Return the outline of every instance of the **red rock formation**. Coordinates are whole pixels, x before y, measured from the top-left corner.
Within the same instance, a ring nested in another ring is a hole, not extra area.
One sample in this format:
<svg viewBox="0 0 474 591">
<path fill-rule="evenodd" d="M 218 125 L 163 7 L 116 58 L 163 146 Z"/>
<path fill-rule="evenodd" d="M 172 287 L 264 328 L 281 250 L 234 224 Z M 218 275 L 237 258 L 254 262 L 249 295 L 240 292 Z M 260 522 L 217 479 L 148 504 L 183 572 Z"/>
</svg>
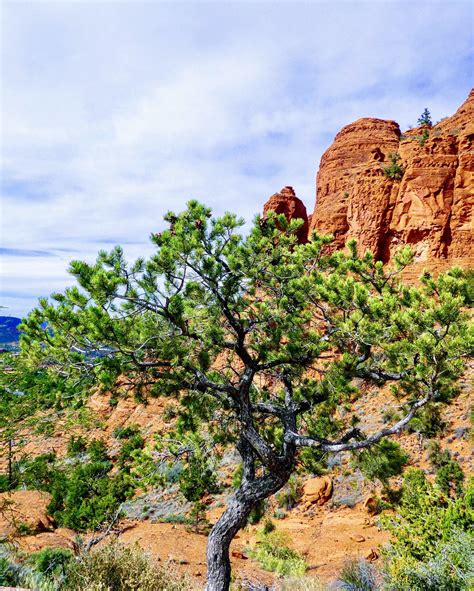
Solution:
<svg viewBox="0 0 474 591">
<path fill-rule="evenodd" d="M 371 249 L 380 260 L 388 261 L 400 246 L 410 244 L 418 261 L 441 258 L 474 258 L 474 90 L 467 100 L 453 116 L 445 119 L 433 127 L 413 129 L 401 136 L 398 124 L 393 121 L 365 118 L 344 127 L 337 135 L 333 144 L 323 155 L 317 177 L 316 207 L 310 219 L 310 232 L 335 235 L 334 246 L 340 249 L 349 238 L 357 239 L 360 251 Z M 399 163 L 405 171 L 401 179 L 390 178 L 383 171 L 390 163 L 390 153 L 398 153 L 401 158 Z M 429 137 L 422 138 L 425 129 Z"/>
<path fill-rule="evenodd" d="M 308 232 L 308 217 L 305 205 L 296 195 L 294 190 L 291 186 L 286 186 L 278 193 L 276 193 L 270 197 L 264 206 L 264 216 L 270 211 L 274 211 L 278 214 L 284 214 L 287 220 L 290 221 L 293 219 L 304 219 L 304 224 L 298 231 L 297 235 L 300 243 L 304 243 L 307 242 Z"/>
</svg>

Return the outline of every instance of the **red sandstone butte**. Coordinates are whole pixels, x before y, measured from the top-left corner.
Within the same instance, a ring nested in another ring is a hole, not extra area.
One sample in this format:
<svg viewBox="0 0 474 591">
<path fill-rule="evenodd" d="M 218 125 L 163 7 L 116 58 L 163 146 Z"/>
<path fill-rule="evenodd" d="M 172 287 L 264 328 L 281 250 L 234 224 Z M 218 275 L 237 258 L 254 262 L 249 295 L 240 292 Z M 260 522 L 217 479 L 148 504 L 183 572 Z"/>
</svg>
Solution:
<svg viewBox="0 0 474 591">
<path fill-rule="evenodd" d="M 426 141 L 422 140 L 423 127 L 410 130 L 402 136 L 398 125 L 395 121 L 367 118 L 360 119 L 344 127 L 337 135 L 333 143 L 322 157 L 317 178 L 316 205 L 311 218 L 309 231 L 334 235 L 334 248 L 341 248 L 349 238 L 356 238 L 361 252 L 370 249 L 381 260 L 388 261 L 402 245 L 411 245 L 417 261 L 452 258 L 462 258 L 474 261 L 474 89 L 466 101 L 453 116 L 445 119 L 427 130 L 429 135 Z M 399 181 L 385 176 L 383 169 L 390 164 L 390 153 L 398 153 L 405 172 Z"/>
<path fill-rule="evenodd" d="M 307 242 L 308 236 L 308 217 L 305 205 L 296 195 L 294 190 L 291 186 L 286 186 L 278 193 L 276 193 L 270 197 L 264 206 L 264 216 L 270 211 L 274 211 L 278 214 L 284 214 L 287 220 L 290 221 L 293 219 L 303 219 L 304 223 L 298 231 L 297 235 L 299 243 L 303 243 Z"/>
</svg>

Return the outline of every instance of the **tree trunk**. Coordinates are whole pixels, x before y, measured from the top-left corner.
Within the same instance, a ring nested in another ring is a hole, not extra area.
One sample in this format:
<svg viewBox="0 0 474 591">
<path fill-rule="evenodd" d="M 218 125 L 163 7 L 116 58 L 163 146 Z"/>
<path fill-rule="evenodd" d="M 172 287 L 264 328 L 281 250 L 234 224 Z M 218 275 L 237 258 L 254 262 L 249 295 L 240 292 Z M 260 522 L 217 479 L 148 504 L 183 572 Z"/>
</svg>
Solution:
<svg viewBox="0 0 474 591">
<path fill-rule="evenodd" d="M 231 569 L 229 553 L 230 543 L 238 531 L 245 526 L 253 507 L 253 503 L 249 501 L 239 501 L 236 496 L 231 501 L 227 509 L 213 527 L 208 539 L 207 548 L 207 582 L 206 591 L 228 591 L 231 579 Z"/>
<path fill-rule="evenodd" d="M 283 474 L 262 477 L 250 483 L 242 485 L 231 500 L 227 509 L 213 527 L 209 536 L 207 546 L 207 580 L 206 591 L 228 591 L 231 579 L 231 569 L 229 553 L 230 544 L 238 531 L 246 525 L 249 515 L 258 502 L 269 497 L 286 484 L 291 473 L 291 469 Z"/>
</svg>

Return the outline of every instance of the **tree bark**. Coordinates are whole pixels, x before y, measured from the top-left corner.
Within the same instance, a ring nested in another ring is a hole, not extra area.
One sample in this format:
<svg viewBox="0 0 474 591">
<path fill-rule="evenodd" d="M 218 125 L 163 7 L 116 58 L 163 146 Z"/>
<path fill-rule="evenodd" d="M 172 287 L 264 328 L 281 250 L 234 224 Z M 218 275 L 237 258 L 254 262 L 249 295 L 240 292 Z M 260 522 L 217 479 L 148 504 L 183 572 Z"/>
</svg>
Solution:
<svg viewBox="0 0 474 591">
<path fill-rule="evenodd" d="M 239 530 L 245 526 L 254 505 L 249 501 L 246 503 L 234 497 L 230 502 L 227 509 L 213 527 L 208 539 L 207 548 L 207 582 L 206 591 L 228 591 L 231 579 L 231 569 L 229 553 L 230 543 Z"/>
<path fill-rule="evenodd" d="M 277 476 L 273 475 L 264 476 L 250 483 L 246 483 L 241 486 L 229 503 L 228 507 L 213 527 L 209 536 L 207 546 L 207 580 L 206 591 L 228 591 L 231 579 L 231 569 L 229 553 L 230 544 L 239 530 L 245 526 L 252 510 L 258 502 L 269 497 L 285 485 L 291 474 L 291 470 L 286 470 Z"/>
</svg>

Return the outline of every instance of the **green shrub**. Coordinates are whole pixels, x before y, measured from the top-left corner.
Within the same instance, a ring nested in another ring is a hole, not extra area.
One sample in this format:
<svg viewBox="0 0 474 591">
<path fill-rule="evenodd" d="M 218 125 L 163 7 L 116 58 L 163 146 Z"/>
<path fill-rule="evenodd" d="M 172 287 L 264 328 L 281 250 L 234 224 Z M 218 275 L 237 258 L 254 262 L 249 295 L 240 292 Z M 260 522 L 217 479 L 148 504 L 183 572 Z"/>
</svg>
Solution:
<svg viewBox="0 0 474 591">
<path fill-rule="evenodd" d="M 84 437 L 80 435 L 76 436 L 72 435 L 68 441 L 67 450 L 67 454 L 70 456 L 74 456 L 81 453 L 85 452 L 87 448 L 87 443 Z"/>
<path fill-rule="evenodd" d="M 178 409 L 176 405 L 172 403 L 169 403 L 164 406 L 162 417 L 165 422 L 169 422 L 178 417 Z"/>
<path fill-rule="evenodd" d="M 83 555 L 69 569 L 66 588 L 71 591 L 191 591 L 190 585 L 183 579 L 172 573 L 169 566 L 165 568 L 154 564 L 151 560 L 138 546 L 126 547 L 117 543 L 113 543 Z"/>
<path fill-rule="evenodd" d="M 382 168 L 384 175 L 394 180 L 401 180 L 404 174 L 405 170 L 399 163 L 401 156 L 397 153 L 391 152 L 389 154 L 390 164 L 387 166 Z"/>
<path fill-rule="evenodd" d="M 292 475 L 288 481 L 287 485 L 276 495 L 276 499 L 279 507 L 287 511 L 293 509 L 298 503 L 302 495 L 302 489 L 301 484 L 296 475 Z"/>
<path fill-rule="evenodd" d="M 258 561 L 265 570 L 275 572 L 281 575 L 301 576 L 306 572 L 307 566 L 302 556 L 297 552 L 288 547 L 288 538 L 281 531 L 275 530 L 265 534 L 263 530 L 257 534 L 258 545 L 253 549 L 249 551 L 249 555 Z"/>
<path fill-rule="evenodd" d="M 10 478 L 8 474 L 4 473 L 0 473 L 0 493 L 6 492 L 10 490 L 15 487 L 16 483 L 16 482 L 12 484 L 11 478 Z"/>
<path fill-rule="evenodd" d="M 469 269 L 464 272 L 465 281 L 465 285 L 463 287 L 462 292 L 466 305 L 470 307 L 474 306 L 474 269 Z"/>
<path fill-rule="evenodd" d="M 197 454 L 192 454 L 189 459 L 187 464 L 180 474 L 180 490 L 187 500 L 193 502 L 199 501 L 206 493 L 218 492 L 217 478 L 215 473 L 204 458 Z"/>
<path fill-rule="evenodd" d="M 121 503 L 133 494 L 134 488 L 132 483 L 127 475 L 121 472 L 111 475 L 110 471 L 112 466 L 110 462 L 93 462 L 79 465 L 70 470 L 57 473 L 51 488 L 52 499 L 47 509 L 59 525 L 81 531 L 97 527 L 111 519 L 119 508 Z"/>
<path fill-rule="evenodd" d="M 401 418 L 398 412 L 393 408 L 389 407 L 384 411 L 382 415 L 382 419 L 384 423 L 394 423 L 400 419 Z"/>
<path fill-rule="evenodd" d="M 232 485 L 234 489 L 238 489 L 240 486 L 242 481 L 243 473 L 243 464 L 239 463 L 233 474 L 232 479 Z"/>
<path fill-rule="evenodd" d="M 117 427 L 113 432 L 113 437 L 120 439 L 127 439 L 131 437 L 140 433 L 140 428 L 136 425 L 131 425 L 124 427 Z"/>
<path fill-rule="evenodd" d="M 125 467 L 125 466 L 129 465 L 133 458 L 133 452 L 139 449 L 143 449 L 145 442 L 144 438 L 138 433 L 133 433 L 135 434 L 129 435 L 123 443 L 118 457 L 118 463 L 121 469 Z"/>
<path fill-rule="evenodd" d="M 67 570 L 73 559 L 73 554 L 70 550 L 63 548 L 46 548 L 29 556 L 27 562 L 35 572 L 49 579 L 62 579 L 66 577 Z"/>
<path fill-rule="evenodd" d="M 459 464 L 451 458 L 451 453 L 447 450 L 442 451 L 438 443 L 434 441 L 429 448 L 429 459 L 436 470 L 436 482 L 442 492 L 451 497 L 458 496 L 462 493 L 462 487 L 464 479 L 464 474 Z"/>
<path fill-rule="evenodd" d="M 16 586 L 20 585 L 20 567 L 2 555 L 0 558 L 0 586 Z"/>
<path fill-rule="evenodd" d="M 385 578 L 386 589 L 393 591 L 450 591 L 471 591 L 474 587 L 474 537 L 465 532 L 453 530 L 450 539 L 446 541 L 442 540 L 437 541 L 433 548 L 433 554 L 424 561 L 415 561 L 409 558 L 402 560 L 398 557 L 390 561 L 390 554 L 388 571 Z"/>
<path fill-rule="evenodd" d="M 354 462 L 355 467 L 359 468 L 367 479 L 372 481 L 378 479 L 387 490 L 389 487 L 389 478 L 400 474 L 408 461 L 408 456 L 397 443 L 389 439 L 384 439 L 374 446 L 369 450 L 364 450 L 355 455 Z"/>
<path fill-rule="evenodd" d="M 184 515 L 178 514 L 167 514 L 169 515 L 165 515 L 158 518 L 157 521 L 161 523 L 184 524 L 191 524 L 192 522 L 190 518 Z"/>
<path fill-rule="evenodd" d="M 410 423 L 409 427 L 409 431 L 418 433 L 428 438 L 434 438 L 442 432 L 446 425 L 441 416 L 441 407 L 435 403 L 425 406 L 421 411 L 420 410 Z"/>
<path fill-rule="evenodd" d="M 56 457 L 55 453 L 51 452 L 37 456 L 30 460 L 25 459 L 20 461 L 18 465 L 19 474 L 18 475 L 18 484 L 30 489 L 49 491 L 55 476 L 55 467 Z"/>
<path fill-rule="evenodd" d="M 259 501 L 252 509 L 248 518 L 248 523 L 252 525 L 258 524 L 261 520 L 265 514 L 268 507 L 268 503 L 266 499 Z"/>
<path fill-rule="evenodd" d="M 424 146 L 429 137 L 429 133 L 428 129 L 424 128 L 421 135 L 416 137 L 417 140 L 420 145 L 420 146 Z"/>
<path fill-rule="evenodd" d="M 17 531 L 20 536 L 23 535 L 27 536 L 35 533 L 35 531 L 33 527 L 27 523 L 22 521 L 18 521 L 20 522 L 16 522 L 15 526 Z"/>
<path fill-rule="evenodd" d="M 263 534 L 265 535 L 270 533 L 276 529 L 276 527 L 274 523 L 269 519 L 266 519 L 263 525 Z"/>
<path fill-rule="evenodd" d="M 95 439 L 90 442 L 88 448 L 89 460 L 92 462 L 108 462 L 109 458 L 107 447 L 104 441 L 100 439 Z"/>
<path fill-rule="evenodd" d="M 280 591 L 329 591 L 327 585 L 318 579 L 311 577 L 305 576 L 293 577 L 291 576 L 282 578 L 280 582 Z"/>
<path fill-rule="evenodd" d="M 472 553 L 468 550 L 459 549 L 459 540 L 463 540 L 465 548 L 473 543 L 467 541 L 474 527 L 474 486 L 472 481 L 465 491 L 456 498 L 447 498 L 437 485 L 431 484 L 421 470 L 409 470 L 404 480 L 402 496 L 397 514 L 389 518 L 382 519 L 382 524 L 391 532 L 391 542 L 384 551 L 386 559 L 384 569 L 390 591 L 404 591 L 408 589 L 416 591 L 459 591 L 470 588 L 462 581 L 471 580 L 473 575 Z M 439 573 L 430 578 L 430 571 Z"/>
</svg>

